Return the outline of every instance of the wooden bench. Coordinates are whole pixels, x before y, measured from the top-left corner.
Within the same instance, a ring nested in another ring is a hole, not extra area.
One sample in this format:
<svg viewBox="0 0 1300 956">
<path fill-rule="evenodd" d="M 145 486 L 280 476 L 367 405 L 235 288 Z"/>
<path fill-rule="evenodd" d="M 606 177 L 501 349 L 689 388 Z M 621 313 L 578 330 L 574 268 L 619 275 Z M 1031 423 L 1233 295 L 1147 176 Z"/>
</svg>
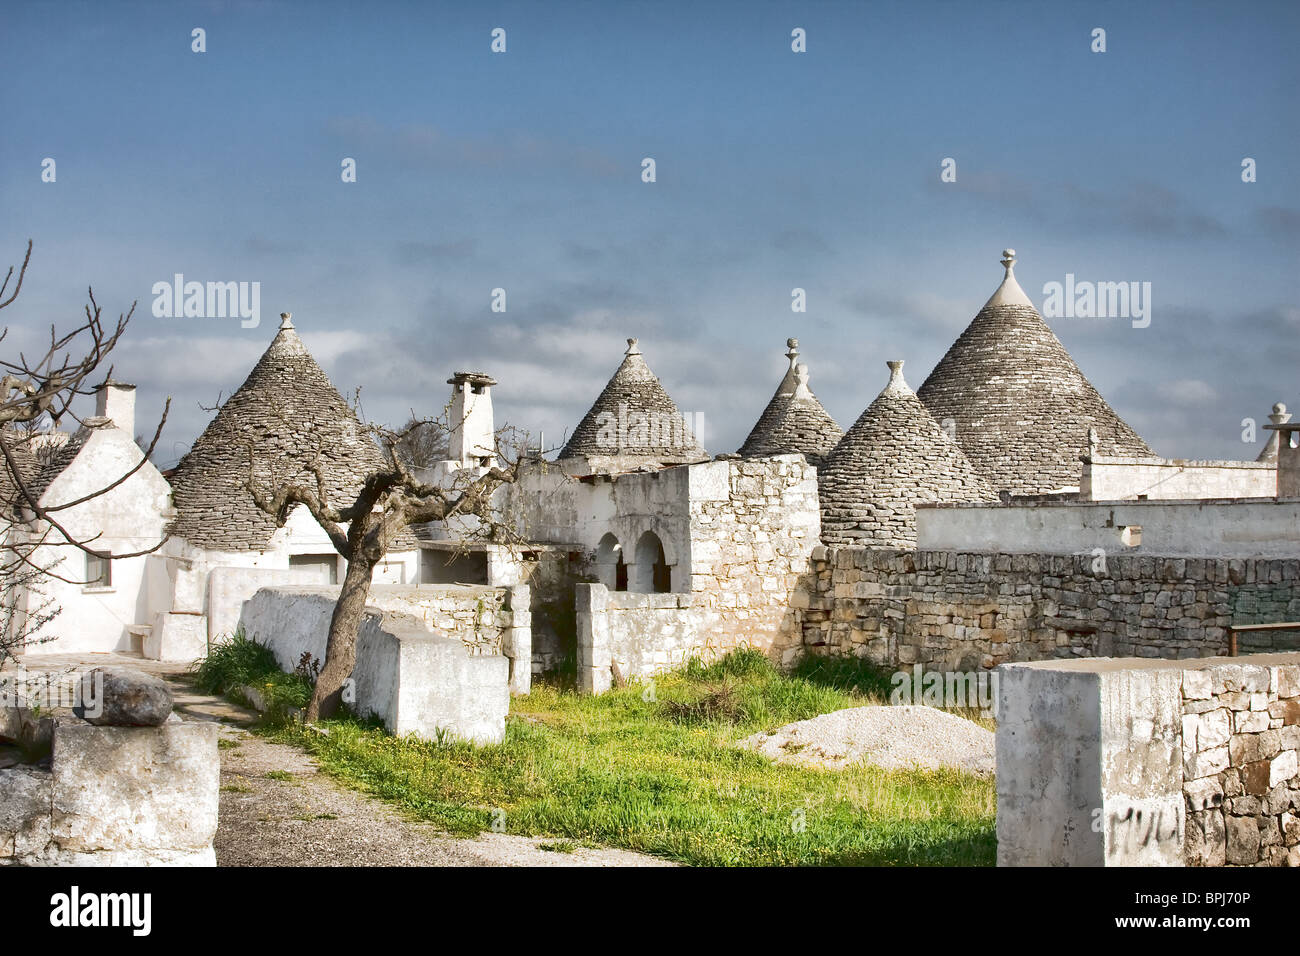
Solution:
<svg viewBox="0 0 1300 956">
<path fill-rule="evenodd" d="M 1231 625 L 1227 628 L 1228 642 L 1228 656 L 1238 656 L 1238 650 L 1237 633 L 1248 632 L 1278 630 L 1300 630 L 1300 622 L 1278 622 L 1280 623 L 1239 625 Z"/>
</svg>

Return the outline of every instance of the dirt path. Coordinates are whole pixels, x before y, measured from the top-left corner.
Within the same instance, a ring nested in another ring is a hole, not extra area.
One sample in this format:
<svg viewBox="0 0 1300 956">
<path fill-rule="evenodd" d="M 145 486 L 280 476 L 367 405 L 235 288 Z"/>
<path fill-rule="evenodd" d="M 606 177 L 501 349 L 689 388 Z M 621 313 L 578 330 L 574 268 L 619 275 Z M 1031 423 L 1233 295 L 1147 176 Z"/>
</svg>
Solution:
<svg viewBox="0 0 1300 956">
<path fill-rule="evenodd" d="M 341 786 L 320 771 L 313 757 L 296 747 L 269 741 L 248 731 L 257 716 L 254 712 L 197 691 L 189 681 L 187 666 L 114 655 L 50 655 L 38 666 L 59 669 L 109 665 L 134 667 L 165 679 L 173 690 L 176 711 L 185 719 L 213 720 L 220 724 L 221 787 L 215 848 L 218 866 L 669 866 L 670 862 L 624 850 L 579 847 L 562 840 L 487 833 L 475 838 L 454 837 L 428 824 L 410 821 L 387 803 Z"/>
</svg>

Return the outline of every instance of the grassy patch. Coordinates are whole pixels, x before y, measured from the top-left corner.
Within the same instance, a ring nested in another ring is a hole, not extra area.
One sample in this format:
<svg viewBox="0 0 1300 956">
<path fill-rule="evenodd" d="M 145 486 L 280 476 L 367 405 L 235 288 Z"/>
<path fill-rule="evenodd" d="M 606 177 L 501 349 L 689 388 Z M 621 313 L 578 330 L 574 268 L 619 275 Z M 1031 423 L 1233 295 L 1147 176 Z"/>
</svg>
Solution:
<svg viewBox="0 0 1300 956">
<path fill-rule="evenodd" d="M 310 700 L 313 687 L 311 680 L 302 673 L 286 674 L 280 670 L 273 653 L 268 647 L 246 637 L 239 630 L 235 635 L 214 645 L 206 658 L 196 663 L 193 669 L 194 685 L 202 692 L 221 695 L 246 706 L 255 706 L 242 691 L 244 687 L 254 688 L 262 699 L 264 714 L 270 721 L 284 720 L 292 711 L 304 708 Z"/>
<path fill-rule="evenodd" d="M 616 846 L 700 865 L 992 865 L 995 857 L 993 782 L 955 771 L 888 771 L 861 765 L 837 772 L 775 764 L 732 746 L 740 737 L 833 710 L 874 702 L 859 681 L 831 679 L 825 670 L 788 677 L 778 675 L 762 655 L 740 651 L 710 665 L 694 663 L 675 674 L 592 698 L 543 684 L 514 702 L 503 743 L 491 746 L 393 737 L 371 723 L 348 719 L 327 722 L 327 736 L 291 723 L 263 731 L 314 753 L 324 770 L 349 785 L 393 803 L 416 818 L 458 833 L 473 834 L 496 827 L 512 833 L 556 837 L 565 842 Z"/>
<path fill-rule="evenodd" d="M 264 775 L 269 779 L 280 781 L 290 781 L 294 778 L 291 772 L 283 770 L 271 770 Z"/>
</svg>

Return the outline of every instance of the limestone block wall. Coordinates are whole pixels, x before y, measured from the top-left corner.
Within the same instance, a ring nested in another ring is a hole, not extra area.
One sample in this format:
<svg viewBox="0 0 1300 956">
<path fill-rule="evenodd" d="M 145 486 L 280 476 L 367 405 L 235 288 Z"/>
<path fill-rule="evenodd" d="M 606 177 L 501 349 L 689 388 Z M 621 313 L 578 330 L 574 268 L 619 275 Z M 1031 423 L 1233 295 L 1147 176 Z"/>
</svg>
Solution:
<svg viewBox="0 0 1300 956">
<path fill-rule="evenodd" d="M 864 657 L 888 667 L 921 663 L 934 670 L 971 670 L 1016 661 L 1099 656 L 1182 658 L 1226 654 L 1228 625 L 1300 620 L 1300 558 L 1197 558 L 1119 555 L 1099 559 L 1091 555 L 1004 554 L 822 547 L 813 552 L 810 570 L 790 597 L 805 647 L 814 653 Z M 1293 632 L 1260 632 L 1240 636 L 1240 653 L 1294 649 L 1297 639 Z"/>
<path fill-rule="evenodd" d="M 71 715 L 56 718 L 53 729 L 53 754 L 48 769 L 23 765 L 0 772 L 0 865 L 53 866 L 215 866 L 213 843 L 217 827 L 219 768 L 216 724 L 203 721 L 181 721 L 176 715 L 159 727 L 97 727 Z"/>
<path fill-rule="evenodd" d="M 1188 866 L 1249 865 L 1300 865 L 1300 655 L 1245 657 L 1239 662 L 1183 671 L 1181 687 L 1181 737 L 1187 807 L 1185 857 Z"/>
<path fill-rule="evenodd" d="M 501 741 L 510 700 L 511 662 L 506 656 L 472 654 L 461 641 L 430 631 L 421 619 L 394 611 L 368 606 L 363 615 L 357 642 L 357 664 L 351 676 L 353 682 L 351 706 L 360 713 L 376 715 L 395 734 L 413 733 L 425 739 L 436 739 L 442 733 L 483 744 Z M 304 654 L 324 661 L 329 623 L 337 598 L 337 588 L 280 587 L 262 589 L 245 605 L 240 623 L 247 637 L 270 646 L 281 669 L 292 672 Z M 514 673 L 528 675 L 530 650 Z"/>
<path fill-rule="evenodd" d="M 801 635 L 795 616 L 790 612 L 789 597 L 809 572 L 811 554 L 820 544 L 820 511 L 815 468 L 797 454 L 758 459 L 727 460 L 692 467 L 692 493 L 690 503 L 691 594 L 714 647 L 728 648 L 742 644 L 763 648 L 784 663 L 791 663 L 800 651 Z"/>
<path fill-rule="evenodd" d="M 1300 866 L 1300 653 L 1175 662 L 1128 659 L 1102 659 L 1014 664 L 1000 668 L 997 749 L 998 865 Z"/>
</svg>

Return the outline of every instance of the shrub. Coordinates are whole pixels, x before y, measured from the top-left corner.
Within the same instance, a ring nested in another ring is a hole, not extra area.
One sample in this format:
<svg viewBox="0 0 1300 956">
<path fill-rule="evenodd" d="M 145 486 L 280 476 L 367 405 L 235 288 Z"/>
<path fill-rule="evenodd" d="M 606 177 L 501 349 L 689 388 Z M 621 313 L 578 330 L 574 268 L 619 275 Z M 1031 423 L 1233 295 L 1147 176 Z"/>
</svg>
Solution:
<svg viewBox="0 0 1300 956">
<path fill-rule="evenodd" d="M 280 672 L 273 653 L 267 646 L 246 637 L 241 629 L 232 636 L 212 646 L 207 657 L 195 664 L 193 669 L 196 686 L 203 692 L 215 694 L 225 694 L 243 685 L 255 685 L 263 683 L 267 675 Z"/>
<path fill-rule="evenodd" d="M 194 668 L 196 687 L 205 692 L 230 696 L 246 704 L 252 704 L 240 690 L 244 686 L 255 688 L 262 699 L 265 717 L 273 721 L 283 721 L 295 710 L 301 710 L 309 702 L 314 684 L 312 675 L 319 670 L 310 659 L 302 661 L 293 675 L 280 671 L 273 653 L 268 647 L 246 637 L 242 631 L 212 647 L 207 658 L 197 663 Z"/>
</svg>

